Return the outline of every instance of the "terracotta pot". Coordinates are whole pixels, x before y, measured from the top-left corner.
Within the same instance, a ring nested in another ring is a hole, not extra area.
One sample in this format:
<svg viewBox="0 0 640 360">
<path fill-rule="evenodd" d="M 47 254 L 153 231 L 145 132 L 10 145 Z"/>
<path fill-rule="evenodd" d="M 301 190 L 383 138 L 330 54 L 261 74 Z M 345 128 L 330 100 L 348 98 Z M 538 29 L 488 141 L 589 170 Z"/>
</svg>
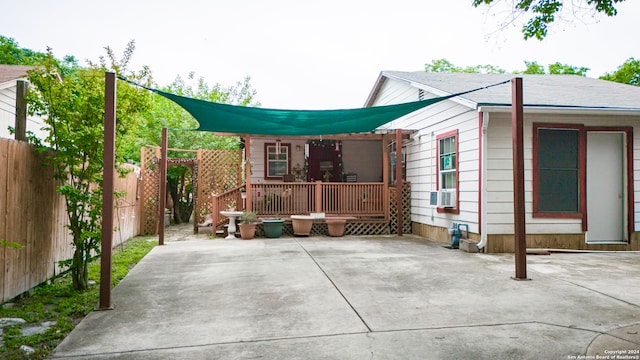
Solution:
<svg viewBox="0 0 640 360">
<path fill-rule="evenodd" d="M 345 229 L 346 220 L 342 219 L 325 219 L 328 228 L 328 232 L 330 236 L 335 237 L 339 237 L 344 235 Z"/>
<path fill-rule="evenodd" d="M 305 236 L 310 236 L 311 230 L 313 223 L 313 219 L 311 216 L 297 215 L 293 215 L 291 216 L 294 235 Z"/>
<path fill-rule="evenodd" d="M 246 223 L 242 223 L 238 225 L 240 229 L 241 237 L 243 240 L 247 240 L 255 238 L 256 224 Z"/>
</svg>

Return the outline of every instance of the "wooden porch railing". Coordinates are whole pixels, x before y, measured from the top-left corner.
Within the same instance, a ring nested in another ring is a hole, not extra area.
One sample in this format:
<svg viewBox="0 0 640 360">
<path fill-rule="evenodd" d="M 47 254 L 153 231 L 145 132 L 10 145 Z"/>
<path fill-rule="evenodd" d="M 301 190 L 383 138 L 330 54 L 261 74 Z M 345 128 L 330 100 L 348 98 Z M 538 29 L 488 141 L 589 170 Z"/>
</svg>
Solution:
<svg viewBox="0 0 640 360">
<path fill-rule="evenodd" d="M 234 206 L 237 211 L 244 211 L 245 205 L 242 198 L 240 189 L 244 188 L 244 186 L 239 186 L 221 194 L 216 194 L 212 195 L 212 208 L 211 210 L 212 220 L 214 228 L 225 223 L 229 219 L 226 217 L 221 215 L 220 212 L 228 209 L 230 203 L 235 201 L 235 206 Z"/>
<path fill-rule="evenodd" d="M 323 212 L 329 215 L 349 215 L 358 217 L 389 218 L 385 211 L 385 188 L 384 183 L 341 183 L 319 182 L 278 182 L 280 183 L 252 184 L 252 210 L 262 216 L 288 216 L 298 214 L 308 214 L 312 212 Z"/>
</svg>

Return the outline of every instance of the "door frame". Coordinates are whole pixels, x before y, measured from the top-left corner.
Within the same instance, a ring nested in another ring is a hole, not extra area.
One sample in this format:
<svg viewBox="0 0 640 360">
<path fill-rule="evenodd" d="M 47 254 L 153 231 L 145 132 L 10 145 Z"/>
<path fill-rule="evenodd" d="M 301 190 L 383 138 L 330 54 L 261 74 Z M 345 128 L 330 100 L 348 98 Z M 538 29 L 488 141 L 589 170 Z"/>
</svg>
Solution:
<svg viewBox="0 0 640 360">
<path fill-rule="evenodd" d="M 586 148 L 588 145 L 586 139 L 586 132 L 598 132 L 623 133 L 623 158 L 624 180 L 623 189 L 625 201 L 625 205 L 623 209 L 623 218 L 626 214 L 626 225 L 623 229 L 623 243 L 629 243 L 634 225 L 634 213 L 633 208 L 634 204 L 633 167 L 633 127 L 605 127 L 595 126 L 593 127 L 585 127 L 584 142 L 585 149 L 584 150 L 586 155 Z M 588 204 L 586 202 L 586 188 L 585 190 L 585 204 L 583 218 L 583 231 L 587 232 L 589 225 L 587 219 Z M 588 242 L 585 235 L 585 242 L 591 244 L 599 242 Z M 585 176 L 589 176 L 586 173 L 586 162 L 585 165 Z M 585 156 L 585 161 L 589 160 Z"/>
</svg>

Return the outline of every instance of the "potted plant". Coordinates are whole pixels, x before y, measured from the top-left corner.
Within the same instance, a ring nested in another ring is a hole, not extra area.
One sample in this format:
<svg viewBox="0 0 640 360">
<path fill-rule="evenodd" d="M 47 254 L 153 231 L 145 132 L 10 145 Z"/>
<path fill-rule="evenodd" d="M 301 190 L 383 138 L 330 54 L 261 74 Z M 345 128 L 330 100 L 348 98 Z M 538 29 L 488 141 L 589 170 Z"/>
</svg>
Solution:
<svg viewBox="0 0 640 360">
<path fill-rule="evenodd" d="M 236 201 L 234 199 L 230 199 L 227 203 L 227 211 L 235 211 L 236 207 Z"/>
<path fill-rule="evenodd" d="M 284 219 L 282 219 L 277 215 L 273 218 L 262 219 L 262 222 L 266 238 L 279 238 L 282 234 Z"/>
<path fill-rule="evenodd" d="M 240 217 L 240 222 L 239 226 L 242 240 L 246 240 L 253 239 L 255 236 L 256 225 L 257 221 L 257 216 L 255 212 L 243 212 Z"/>
</svg>

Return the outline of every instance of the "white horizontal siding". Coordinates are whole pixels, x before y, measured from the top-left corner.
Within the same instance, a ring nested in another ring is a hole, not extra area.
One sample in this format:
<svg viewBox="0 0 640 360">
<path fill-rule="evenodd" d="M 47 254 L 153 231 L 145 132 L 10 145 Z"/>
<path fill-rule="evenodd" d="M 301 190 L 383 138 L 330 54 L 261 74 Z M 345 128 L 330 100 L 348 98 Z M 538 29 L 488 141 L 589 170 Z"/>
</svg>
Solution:
<svg viewBox="0 0 640 360">
<path fill-rule="evenodd" d="M 15 86 L 0 90 L 0 137 L 7 138 L 13 138 L 14 136 L 10 134 L 8 128 L 9 126 L 14 127 L 15 125 L 15 93 L 16 89 Z"/>
<path fill-rule="evenodd" d="M 412 221 L 442 227 L 449 227 L 452 222 L 467 223 L 471 232 L 479 232 L 478 219 L 478 182 L 479 164 L 478 115 L 476 111 L 450 101 L 443 101 L 419 110 L 386 124 L 380 128 L 415 130 L 411 142 L 406 145 L 407 157 L 407 181 L 411 182 L 412 194 L 411 209 Z M 460 214 L 437 213 L 436 208 L 429 204 L 430 192 L 436 190 L 437 183 L 436 174 L 437 161 L 436 150 L 436 137 L 440 134 L 454 130 L 458 131 L 459 196 Z M 373 105 L 385 105 L 418 100 L 418 90 L 407 83 L 387 78 Z M 425 98 L 434 96 L 425 92 Z"/>
<path fill-rule="evenodd" d="M 638 200 L 640 196 L 640 129 L 638 125 L 640 117 L 626 116 L 596 116 L 525 114 L 524 125 L 525 204 L 526 233 L 582 233 L 582 224 L 580 219 L 537 218 L 532 217 L 533 176 L 532 133 L 532 123 L 537 122 L 545 122 L 563 124 L 578 124 L 586 126 L 629 126 L 634 128 L 633 145 L 634 207 L 635 231 L 640 230 L 640 206 Z M 486 197 L 487 223 L 487 234 L 510 234 L 514 233 L 513 222 L 513 181 L 511 118 L 510 113 L 491 113 L 489 117 L 489 125 L 487 137 L 487 193 Z"/>
<path fill-rule="evenodd" d="M 342 154 L 343 168 L 345 173 L 356 173 L 358 182 L 382 182 L 383 171 L 382 156 L 382 147 L 380 141 L 372 141 L 346 140 L 342 142 Z"/>
<path fill-rule="evenodd" d="M 251 179 L 251 183 L 264 183 L 269 181 L 264 179 L 264 143 L 275 143 L 277 139 L 251 138 L 250 145 Z M 305 163 L 304 154 L 305 142 L 301 140 L 287 140 L 282 142 L 282 144 L 291 144 L 291 166 L 293 169 L 297 164 L 301 168 L 303 168 Z M 300 151 L 296 150 L 296 145 L 300 145 Z"/>
<path fill-rule="evenodd" d="M 382 182 L 382 150 L 380 141 L 369 141 L 349 140 L 342 142 L 342 159 L 344 172 L 357 174 L 359 182 Z M 251 138 L 251 162 L 252 166 L 251 183 L 262 183 L 272 181 L 264 179 L 264 143 L 275 143 L 277 139 Z M 305 162 L 305 140 L 283 140 L 281 144 L 291 144 L 292 168 L 298 165 L 303 169 Z M 300 151 L 296 150 L 296 146 L 300 146 Z"/>
<path fill-rule="evenodd" d="M 14 138 L 14 135 L 9 134 L 8 126 L 15 127 L 15 108 L 16 86 L 14 85 L 0 89 L 0 137 L 7 138 Z M 26 130 L 33 133 L 37 137 L 41 139 L 45 139 L 47 134 L 46 132 L 40 129 L 45 125 L 43 119 L 35 116 L 27 116 Z"/>
</svg>

